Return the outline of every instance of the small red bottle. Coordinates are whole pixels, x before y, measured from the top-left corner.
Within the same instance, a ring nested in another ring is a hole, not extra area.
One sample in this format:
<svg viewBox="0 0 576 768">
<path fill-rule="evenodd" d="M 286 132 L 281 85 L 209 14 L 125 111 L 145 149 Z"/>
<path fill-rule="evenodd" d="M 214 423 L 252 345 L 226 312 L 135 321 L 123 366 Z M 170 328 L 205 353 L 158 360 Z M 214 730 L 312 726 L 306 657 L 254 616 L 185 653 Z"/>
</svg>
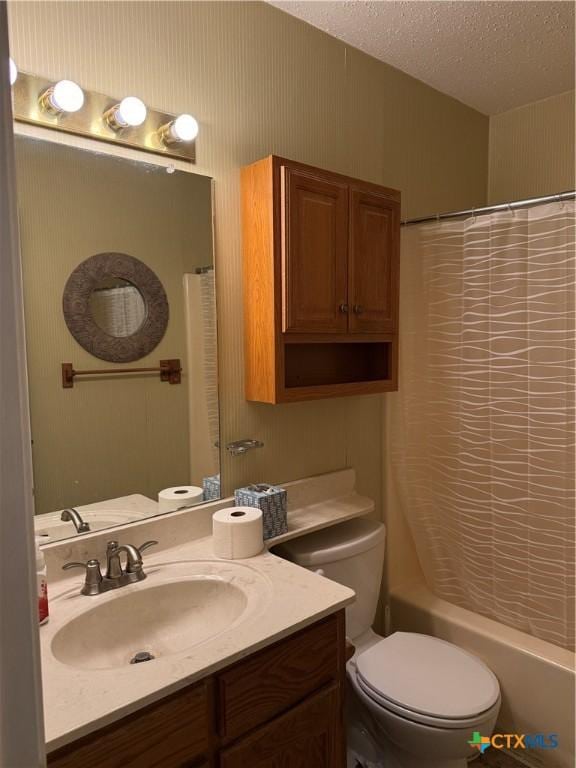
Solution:
<svg viewBox="0 0 576 768">
<path fill-rule="evenodd" d="M 44 555 L 40 547 L 40 541 L 37 536 L 35 540 L 36 546 L 36 566 L 37 586 L 39 621 L 40 625 L 46 624 L 49 619 L 48 597 L 47 588 L 47 569 Z"/>
</svg>

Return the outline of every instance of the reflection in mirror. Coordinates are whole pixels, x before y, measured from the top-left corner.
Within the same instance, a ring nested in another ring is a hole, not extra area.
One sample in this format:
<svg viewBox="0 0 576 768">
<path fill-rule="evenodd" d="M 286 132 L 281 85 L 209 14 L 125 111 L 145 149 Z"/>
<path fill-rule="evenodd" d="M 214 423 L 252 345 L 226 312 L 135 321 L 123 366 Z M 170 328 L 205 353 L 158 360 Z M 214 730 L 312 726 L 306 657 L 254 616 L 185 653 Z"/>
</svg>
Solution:
<svg viewBox="0 0 576 768">
<path fill-rule="evenodd" d="M 146 307 L 142 295 L 136 286 L 124 279 L 115 277 L 110 277 L 101 280 L 90 295 L 89 306 L 92 317 L 96 324 L 106 333 L 116 338 L 120 338 L 130 336 L 140 329 L 146 317 Z"/>
<path fill-rule="evenodd" d="M 206 177 L 147 164 L 20 136 L 16 141 L 21 247 L 26 321 L 28 374 L 32 432 L 36 532 L 48 542 L 129 522 L 167 510 L 219 497 L 220 481 L 215 291 L 212 240 L 212 180 Z M 129 372 L 131 368 L 159 370 L 160 361 L 181 361 L 181 383 L 172 383 L 151 371 Z M 157 504 L 161 490 L 177 487 L 193 487 L 183 502 Z M 75 338 L 68 323 L 75 314 L 82 320 L 84 333 L 91 328 L 95 338 L 94 351 L 84 337 Z M 63 389 L 62 363 L 70 363 L 75 371 L 90 372 L 75 379 L 73 388 Z M 76 270 L 80 299 L 63 302 L 65 286 Z M 154 316 L 162 315 L 161 330 L 154 339 Z M 107 356 L 97 354 L 106 345 Z"/>
<path fill-rule="evenodd" d="M 89 353 L 100 359 L 117 363 L 140 360 L 153 352 L 165 335 L 169 320 L 169 301 L 161 281 L 155 272 L 141 260 L 125 253 L 113 252 L 96 253 L 84 260 L 73 270 L 64 287 L 62 306 L 65 321 L 69 331 L 77 342 Z M 179 359 L 171 361 L 180 369 Z M 101 323 L 93 314 L 95 310 Z"/>
</svg>

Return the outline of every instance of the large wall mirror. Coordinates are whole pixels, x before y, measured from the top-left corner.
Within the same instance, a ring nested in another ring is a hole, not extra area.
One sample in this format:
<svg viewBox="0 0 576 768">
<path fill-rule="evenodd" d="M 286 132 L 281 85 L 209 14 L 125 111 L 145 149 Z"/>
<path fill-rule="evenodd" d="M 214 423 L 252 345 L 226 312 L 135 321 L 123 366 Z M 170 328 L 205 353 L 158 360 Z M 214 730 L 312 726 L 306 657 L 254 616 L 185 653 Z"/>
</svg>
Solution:
<svg viewBox="0 0 576 768">
<path fill-rule="evenodd" d="M 48 542 L 211 500 L 219 496 L 220 477 L 216 315 L 212 223 L 212 180 L 207 177 L 21 136 L 16 138 L 16 154 L 32 437 L 36 534 Z"/>
</svg>

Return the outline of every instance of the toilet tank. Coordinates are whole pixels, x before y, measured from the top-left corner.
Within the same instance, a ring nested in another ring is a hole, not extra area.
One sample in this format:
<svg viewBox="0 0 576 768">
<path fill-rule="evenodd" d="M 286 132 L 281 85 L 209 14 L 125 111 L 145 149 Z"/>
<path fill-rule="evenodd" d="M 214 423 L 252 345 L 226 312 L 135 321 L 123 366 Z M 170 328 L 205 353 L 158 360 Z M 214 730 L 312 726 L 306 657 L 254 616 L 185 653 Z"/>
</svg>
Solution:
<svg viewBox="0 0 576 768">
<path fill-rule="evenodd" d="M 356 601 L 346 609 L 346 628 L 348 637 L 353 640 L 359 637 L 370 628 L 374 620 L 380 591 L 385 549 L 385 527 L 381 523 L 359 518 L 326 528 L 316 532 L 293 539 L 273 549 L 273 553 L 346 586 L 354 590 L 356 594 Z"/>
</svg>

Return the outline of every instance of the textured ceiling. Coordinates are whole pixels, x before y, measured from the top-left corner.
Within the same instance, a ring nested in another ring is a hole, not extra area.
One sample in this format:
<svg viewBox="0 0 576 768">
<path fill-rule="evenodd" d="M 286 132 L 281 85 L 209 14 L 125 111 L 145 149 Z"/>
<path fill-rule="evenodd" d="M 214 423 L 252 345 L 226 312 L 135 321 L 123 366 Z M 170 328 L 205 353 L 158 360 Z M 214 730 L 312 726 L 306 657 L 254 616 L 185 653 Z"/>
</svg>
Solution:
<svg viewBox="0 0 576 768">
<path fill-rule="evenodd" d="M 486 114 L 496 114 L 574 88 L 574 4 L 572 0 L 540 1 L 511 0 L 500 2 L 490 0 L 436 1 L 417 0 L 403 1 L 395 0 L 334 2 L 330 1 L 304 2 L 288 0 L 272 0 L 273 5 L 446 93 Z"/>
</svg>

